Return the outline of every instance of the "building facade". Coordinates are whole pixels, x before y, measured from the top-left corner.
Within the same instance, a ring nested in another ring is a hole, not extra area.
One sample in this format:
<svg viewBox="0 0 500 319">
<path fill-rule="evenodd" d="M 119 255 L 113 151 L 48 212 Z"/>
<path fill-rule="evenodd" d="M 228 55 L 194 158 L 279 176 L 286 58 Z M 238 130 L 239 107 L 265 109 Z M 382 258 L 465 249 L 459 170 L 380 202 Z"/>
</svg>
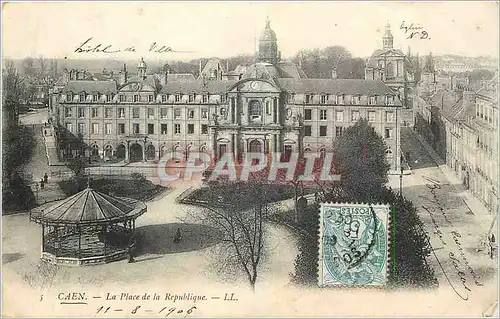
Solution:
<svg viewBox="0 0 500 319">
<path fill-rule="evenodd" d="M 288 61 L 281 61 L 276 36 L 268 20 L 260 39 L 259 50 L 254 64 L 246 66 L 238 66 L 232 71 L 225 70 L 221 64 L 213 61 L 204 69 L 198 79 L 181 77 L 169 73 L 167 68 L 160 74 L 148 74 L 146 63 L 141 59 L 136 76 L 127 75 L 126 65 L 116 80 L 69 80 L 64 86 L 54 90 L 51 111 L 52 121 L 62 132 L 61 136 L 74 136 L 85 143 L 83 147 L 65 143 L 60 153 L 64 156 L 86 155 L 98 160 L 157 161 L 168 152 L 176 151 L 186 154 L 193 151 L 207 152 L 217 159 L 227 152 L 233 153 L 238 159 L 244 152 L 326 152 L 332 150 L 334 139 L 342 135 L 345 129 L 353 124 L 360 118 L 366 118 L 380 135 L 384 137 L 387 145 L 386 153 L 392 170 L 398 170 L 400 166 L 400 128 L 402 103 L 395 91 L 379 79 L 308 79 L 300 68 Z"/>
</svg>

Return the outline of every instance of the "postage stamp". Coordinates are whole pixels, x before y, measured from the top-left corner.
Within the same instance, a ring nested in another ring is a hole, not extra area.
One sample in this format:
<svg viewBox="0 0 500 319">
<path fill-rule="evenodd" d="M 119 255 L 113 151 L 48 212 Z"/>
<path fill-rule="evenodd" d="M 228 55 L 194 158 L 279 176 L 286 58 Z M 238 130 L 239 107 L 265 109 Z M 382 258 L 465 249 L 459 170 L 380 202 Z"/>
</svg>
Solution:
<svg viewBox="0 0 500 319">
<path fill-rule="evenodd" d="M 320 219 L 319 282 L 320 287 L 343 285 L 354 286 L 381 286 L 387 284 L 387 272 L 389 260 L 388 250 L 389 246 L 389 229 L 388 225 L 390 208 L 388 205 L 350 204 L 346 203 L 340 204 L 326 203 L 321 205 Z"/>
</svg>

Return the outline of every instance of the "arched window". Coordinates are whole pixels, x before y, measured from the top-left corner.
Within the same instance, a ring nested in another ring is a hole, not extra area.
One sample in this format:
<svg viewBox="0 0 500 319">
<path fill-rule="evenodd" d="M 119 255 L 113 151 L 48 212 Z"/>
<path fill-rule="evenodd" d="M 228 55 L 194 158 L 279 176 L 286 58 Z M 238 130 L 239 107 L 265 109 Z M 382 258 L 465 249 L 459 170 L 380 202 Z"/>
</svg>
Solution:
<svg viewBox="0 0 500 319">
<path fill-rule="evenodd" d="M 249 104 L 250 117 L 251 121 L 258 121 L 261 119 L 262 113 L 262 108 L 260 102 L 255 100 L 251 100 Z"/>
</svg>

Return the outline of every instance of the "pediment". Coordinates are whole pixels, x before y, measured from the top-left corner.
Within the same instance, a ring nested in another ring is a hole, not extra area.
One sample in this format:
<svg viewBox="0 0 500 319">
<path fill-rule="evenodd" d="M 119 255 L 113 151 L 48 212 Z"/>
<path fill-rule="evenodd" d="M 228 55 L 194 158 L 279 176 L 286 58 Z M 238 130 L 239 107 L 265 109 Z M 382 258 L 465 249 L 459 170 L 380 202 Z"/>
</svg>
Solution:
<svg viewBox="0 0 500 319">
<path fill-rule="evenodd" d="M 150 85 L 145 83 L 133 82 L 132 83 L 128 83 L 123 86 L 120 90 L 120 92 L 155 92 L 155 89 Z"/>
<path fill-rule="evenodd" d="M 234 92 L 238 91 L 243 92 L 264 92 L 279 93 L 281 90 L 266 80 L 260 79 L 246 79 L 237 83 L 230 88 L 230 92 Z"/>
</svg>

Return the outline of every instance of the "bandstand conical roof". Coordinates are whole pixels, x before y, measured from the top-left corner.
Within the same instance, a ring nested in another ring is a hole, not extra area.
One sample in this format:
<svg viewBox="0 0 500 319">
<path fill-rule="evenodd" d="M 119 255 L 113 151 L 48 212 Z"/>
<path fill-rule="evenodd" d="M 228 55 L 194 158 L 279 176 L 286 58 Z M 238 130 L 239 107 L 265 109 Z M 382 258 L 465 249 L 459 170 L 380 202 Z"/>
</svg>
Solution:
<svg viewBox="0 0 500 319">
<path fill-rule="evenodd" d="M 65 199 L 61 200 L 34 213 L 32 219 L 37 222 L 45 224 L 101 224 L 132 219 L 137 217 L 144 213 L 147 209 L 145 204 L 139 201 L 133 199 L 108 195 L 94 190 L 90 188 L 86 189 Z"/>
</svg>

